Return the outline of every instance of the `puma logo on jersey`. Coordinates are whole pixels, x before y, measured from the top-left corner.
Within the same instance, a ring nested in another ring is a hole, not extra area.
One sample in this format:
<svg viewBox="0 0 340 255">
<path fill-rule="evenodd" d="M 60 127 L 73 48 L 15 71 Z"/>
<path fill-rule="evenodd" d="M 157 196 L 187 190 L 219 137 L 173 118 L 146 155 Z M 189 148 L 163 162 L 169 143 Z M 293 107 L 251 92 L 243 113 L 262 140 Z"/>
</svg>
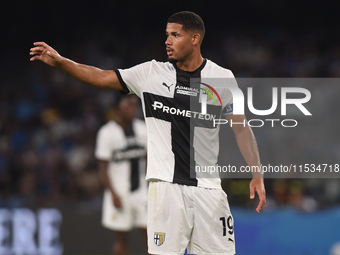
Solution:
<svg viewBox="0 0 340 255">
<path fill-rule="evenodd" d="M 169 85 L 168 85 L 164 82 L 161 84 L 168 88 L 168 89 L 170 93 L 170 87 L 174 85 L 173 84 Z"/>
</svg>

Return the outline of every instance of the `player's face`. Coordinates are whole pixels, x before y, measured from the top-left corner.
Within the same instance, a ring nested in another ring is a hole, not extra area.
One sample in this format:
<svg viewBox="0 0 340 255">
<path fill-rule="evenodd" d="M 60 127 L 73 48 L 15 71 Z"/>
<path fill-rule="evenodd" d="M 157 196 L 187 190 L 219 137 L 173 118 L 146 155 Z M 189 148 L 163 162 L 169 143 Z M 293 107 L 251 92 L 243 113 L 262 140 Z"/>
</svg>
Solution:
<svg viewBox="0 0 340 255">
<path fill-rule="evenodd" d="M 180 61 L 178 62 L 183 62 L 193 53 L 194 49 L 192 42 L 193 42 L 192 34 L 189 32 L 183 30 L 181 24 L 173 23 L 168 23 L 166 29 L 166 34 L 167 38 L 165 42 L 168 58 L 169 61 L 174 63 L 175 62 Z"/>
<path fill-rule="evenodd" d="M 127 96 L 121 100 L 118 107 L 120 114 L 123 119 L 127 121 L 131 121 L 134 119 L 138 105 L 138 103 L 137 99 L 133 96 L 129 95 L 131 96 Z"/>
</svg>

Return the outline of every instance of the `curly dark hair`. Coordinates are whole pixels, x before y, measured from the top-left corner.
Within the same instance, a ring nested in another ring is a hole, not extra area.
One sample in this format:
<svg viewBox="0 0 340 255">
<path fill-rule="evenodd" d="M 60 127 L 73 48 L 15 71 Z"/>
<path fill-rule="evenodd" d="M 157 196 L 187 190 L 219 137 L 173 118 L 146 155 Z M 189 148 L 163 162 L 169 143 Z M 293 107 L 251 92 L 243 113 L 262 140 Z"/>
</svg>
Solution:
<svg viewBox="0 0 340 255">
<path fill-rule="evenodd" d="M 175 23 L 180 24 L 182 25 L 182 29 L 186 31 L 193 31 L 197 32 L 201 34 L 201 43 L 203 39 L 205 34 L 205 28 L 204 23 L 201 17 L 198 15 L 192 12 L 188 11 L 182 11 L 174 14 L 168 19 L 167 23 Z"/>
</svg>

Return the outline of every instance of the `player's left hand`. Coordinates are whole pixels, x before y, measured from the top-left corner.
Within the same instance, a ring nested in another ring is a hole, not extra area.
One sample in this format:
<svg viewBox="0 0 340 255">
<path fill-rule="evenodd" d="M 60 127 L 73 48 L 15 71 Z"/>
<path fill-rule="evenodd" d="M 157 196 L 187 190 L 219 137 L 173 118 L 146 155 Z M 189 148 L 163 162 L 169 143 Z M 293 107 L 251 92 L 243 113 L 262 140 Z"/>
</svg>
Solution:
<svg viewBox="0 0 340 255">
<path fill-rule="evenodd" d="M 255 191 L 258 195 L 260 200 L 258 205 L 256 209 L 257 212 L 260 213 L 266 203 L 266 193 L 264 185 L 263 178 L 253 178 L 250 183 L 249 188 L 250 186 L 250 199 L 254 199 L 255 197 Z"/>
</svg>

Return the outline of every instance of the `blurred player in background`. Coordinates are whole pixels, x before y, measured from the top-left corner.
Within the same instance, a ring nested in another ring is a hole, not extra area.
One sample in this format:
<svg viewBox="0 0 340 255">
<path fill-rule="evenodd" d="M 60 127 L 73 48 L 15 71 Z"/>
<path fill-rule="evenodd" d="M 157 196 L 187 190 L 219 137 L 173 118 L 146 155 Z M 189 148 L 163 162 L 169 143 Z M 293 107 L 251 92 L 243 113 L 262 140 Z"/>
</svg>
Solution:
<svg viewBox="0 0 340 255">
<path fill-rule="evenodd" d="M 165 45 L 169 61 L 165 63 L 152 60 L 125 70 L 108 71 L 77 63 L 61 56 L 52 48 L 44 42 L 36 42 L 31 50 L 31 61 L 39 60 L 63 70 L 75 78 L 94 87 L 120 90 L 126 93 L 134 93 L 141 98 L 148 132 L 148 166 L 146 179 L 150 181 L 148 199 L 148 245 L 150 254 L 183 254 L 187 246 L 190 254 L 235 254 L 235 243 L 232 217 L 226 195 L 221 186 L 221 178 L 201 178 L 190 175 L 192 166 L 200 166 L 196 156 L 200 155 L 210 166 L 216 166 L 219 149 L 218 128 L 211 128 L 212 119 L 200 121 L 200 114 L 195 114 L 190 107 L 190 99 L 194 100 L 199 108 L 199 99 L 202 93 L 196 93 L 190 83 L 190 78 L 233 78 L 232 72 L 202 57 L 200 48 L 205 32 L 204 22 L 197 14 L 185 11 L 176 13 L 169 18 L 167 24 Z M 260 169 L 260 159 L 256 141 L 249 125 L 233 125 L 232 128 L 242 155 L 249 166 L 254 166 Z M 230 123 L 247 123 L 245 115 L 233 115 L 231 91 L 222 94 L 222 105 L 209 107 L 224 115 Z M 252 200 L 257 192 L 260 200 L 256 211 L 260 212 L 266 202 L 263 178 L 262 173 L 253 173 L 253 178 L 250 183 L 250 196 Z M 191 130 L 190 120 L 194 120 L 200 125 Z M 197 147 L 197 142 L 202 145 Z"/>
<path fill-rule="evenodd" d="M 121 97 L 117 105 L 117 112 L 115 120 L 110 121 L 100 128 L 97 137 L 95 155 L 99 162 L 101 178 L 105 188 L 103 203 L 103 208 L 102 223 L 104 227 L 111 229 L 115 231 L 115 240 L 113 250 L 113 255 L 124 255 L 128 254 L 128 235 L 130 230 L 135 227 L 140 228 L 146 240 L 147 210 L 147 182 L 145 181 L 146 159 L 146 127 L 144 121 L 135 118 L 136 111 L 138 107 L 138 98 L 134 95 Z"/>
</svg>

